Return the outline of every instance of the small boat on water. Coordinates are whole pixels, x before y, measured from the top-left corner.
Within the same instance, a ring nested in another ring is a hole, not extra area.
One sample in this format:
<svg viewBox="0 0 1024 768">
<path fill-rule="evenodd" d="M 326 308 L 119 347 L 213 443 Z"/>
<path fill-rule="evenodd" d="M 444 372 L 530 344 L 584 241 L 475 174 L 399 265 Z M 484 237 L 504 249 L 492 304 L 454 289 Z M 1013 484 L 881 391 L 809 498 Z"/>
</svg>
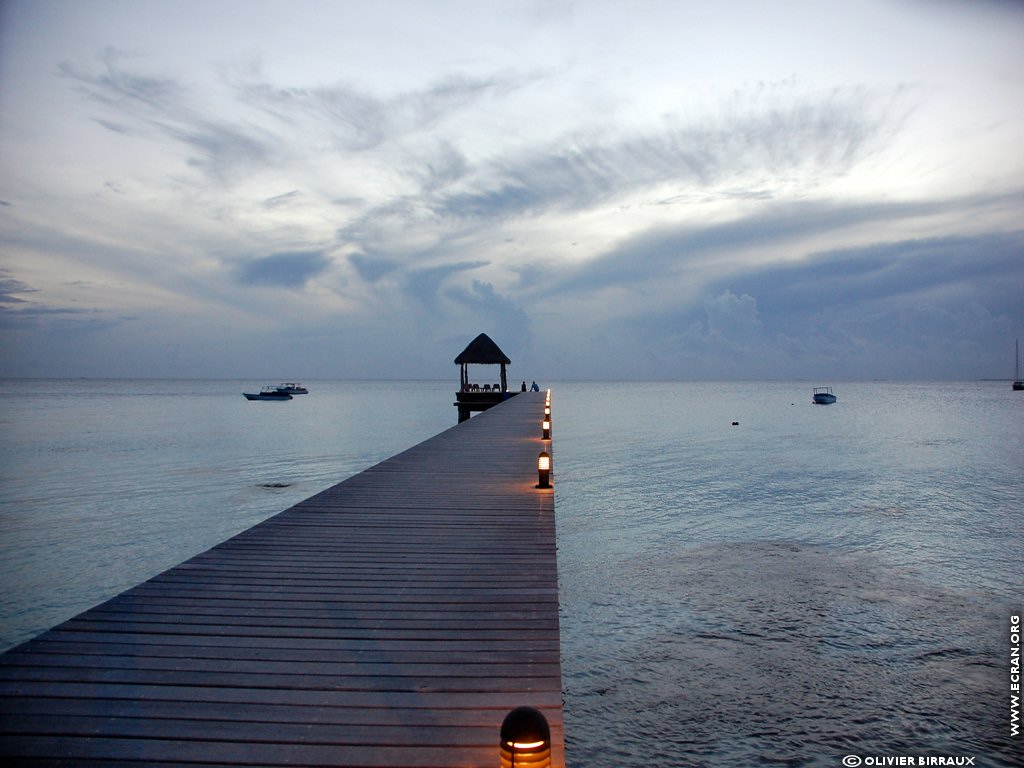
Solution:
<svg viewBox="0 0 1024 768">
<path fill-rule="evenodd" d="M 277 390 L 291 395 L 302 394 L 308 394 L 308 389 L 296 382 L 286 382 L 278 385 Z"/>
<path fill-rule="evenodd" d="M 1024 381 L 1021 380 L 1019 370 L 1019 340 L 1015 340 L 1015 374 L 1012 389 L 1015 391 L 1024 391 Z"/>
<path fill-rule="evenodd" d="M 281 390 L 277 387 L 265 387 L 258 393 L 243 393 L 246 399 L 251 401 L 256 400 L 283 401 L 292 399 L 292 395 L 287 392 Z"/>
<path fill-rule="evenodd" d="M 836 402 L 837 398 L 833 393 L 831 387 L 816 387 L 813 391 L 813 404 L 831 404 Z"/>
</svg>

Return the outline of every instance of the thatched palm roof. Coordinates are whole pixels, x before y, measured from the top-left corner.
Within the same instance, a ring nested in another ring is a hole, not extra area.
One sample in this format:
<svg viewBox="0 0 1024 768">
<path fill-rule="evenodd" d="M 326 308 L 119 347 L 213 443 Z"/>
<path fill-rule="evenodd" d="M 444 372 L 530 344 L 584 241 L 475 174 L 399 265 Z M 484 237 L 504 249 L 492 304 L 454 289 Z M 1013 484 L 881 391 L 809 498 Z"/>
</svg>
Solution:
<svg viewBox="0 0 1024 768">
<path fill-rule="evenodd" d="M 482 332 L 454 359 L 456 365 L 477 364 L 510 364 L 511 360 L 506 356 L 493 340 Z"/>
</svg>

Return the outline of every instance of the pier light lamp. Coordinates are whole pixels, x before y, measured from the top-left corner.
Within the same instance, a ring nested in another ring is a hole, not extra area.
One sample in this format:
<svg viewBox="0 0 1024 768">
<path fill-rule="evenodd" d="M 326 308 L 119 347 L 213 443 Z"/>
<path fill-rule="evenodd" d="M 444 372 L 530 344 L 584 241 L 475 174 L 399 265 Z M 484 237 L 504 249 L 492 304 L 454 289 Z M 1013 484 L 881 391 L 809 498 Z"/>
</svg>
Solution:
<svg viewBox="0 0 1024 768">
<path fill-rule="evenodd" d="M 500 729 L 500 768 L 551 768 L 551 741 L 549 724 L 543 714 L 533 707 L 522 706 L 512 710 L 505 718 Z"/>
<path fill-rule="evenodd" d="M 547 452 L 543 451 L 538 456 L 538 473 L 539 479 L 537 488 L 550 488 L 551 457 Z"/>
<path fill-rule="evenodd" d="M 551 414 L 551 409 L 550 404 L 545 404 L 544 414 L 546 418 L 550 418 Z"/>
<path fill-rule="evenodd" d="M 546 440 L 550 440 L 550 432 L 551 426 L 550 419 L 546 416 L 542 423 L 542 439 Z"/>
</svg>

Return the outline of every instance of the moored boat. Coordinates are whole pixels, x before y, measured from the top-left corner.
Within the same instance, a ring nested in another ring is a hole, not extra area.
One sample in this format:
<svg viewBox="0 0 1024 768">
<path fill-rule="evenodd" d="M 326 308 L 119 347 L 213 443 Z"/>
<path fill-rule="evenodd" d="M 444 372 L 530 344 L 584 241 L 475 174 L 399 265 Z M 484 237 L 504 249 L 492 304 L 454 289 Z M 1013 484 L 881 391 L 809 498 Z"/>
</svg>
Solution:
<svg viewBox="0 0 1024 768">
<path fill-rule="evenodd" d="M 242 393 L 247 400 L 261 400 L 278 401 L 291 400 L 292 396 L 287 392 L 282 391 L 276 387 L 265 387 L 258 393 Z"/>
<path fill-rule="evenodd" d="M 813 391 L 813 404 L 831 404 L 836 402 L 837 398 L 833 393 L 831 387 L 816 387 Z"/>
</svg>

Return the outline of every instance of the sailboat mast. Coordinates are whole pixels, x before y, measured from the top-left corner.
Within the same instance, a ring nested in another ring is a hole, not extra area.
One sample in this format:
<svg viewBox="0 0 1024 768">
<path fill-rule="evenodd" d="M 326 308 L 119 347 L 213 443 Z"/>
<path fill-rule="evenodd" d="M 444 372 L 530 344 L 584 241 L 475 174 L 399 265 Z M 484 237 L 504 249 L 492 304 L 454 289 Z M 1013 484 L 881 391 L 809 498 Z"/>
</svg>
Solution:
<svg viewBox="0 0 1024 768">
<path fill-rule="evenodd" d="M 1015 374 L 1012 389 L 1015 391 L 1024 391 L 1024 381 L 1020 380 L 1019 367 L 1019 339 L 1015 339 Z"/>
</svg>

